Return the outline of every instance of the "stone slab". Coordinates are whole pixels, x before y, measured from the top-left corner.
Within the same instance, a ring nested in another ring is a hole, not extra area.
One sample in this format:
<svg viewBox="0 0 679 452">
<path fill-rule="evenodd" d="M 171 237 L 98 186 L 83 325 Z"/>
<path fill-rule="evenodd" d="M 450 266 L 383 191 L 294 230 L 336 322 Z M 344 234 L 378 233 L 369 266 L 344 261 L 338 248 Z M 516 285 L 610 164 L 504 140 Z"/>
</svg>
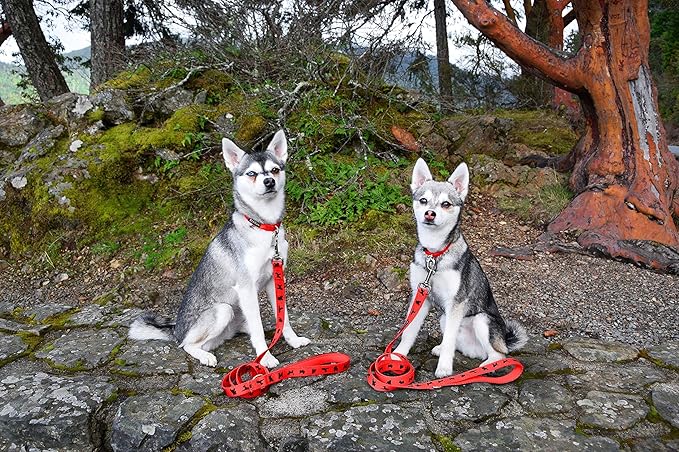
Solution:
<svg viewBox="0 0 679 452">
<path fill-rule="evenodd" d="M 572 388 L 578 390 L 597 390 L 617 392 L 628 392 L 641 391 L 643 387 L 659 381 L 664 381 L 667 377 L 664 371 L 654 366 L 647 365 L 627 364 L 628 365 L 604 366 L 598 369 L 566 376 L 567 383 Z"/>
<path fill-rule="evenodd" d="M 270 397 L 264 400 L 259 406 L 260 415 L 265 418 L 288 417 L 304 417 L 309 416 L 327 411 L 329 407 L 327 400 L 328 396 L 327 392 L 319 389 L 308 386 L 298 388 L 294 388 L 284 392 L 277 397 Z"/>
<path fill-rule="evenodd" d="M 647 349 L 649 356 L 654 359 L 660 361 L 664 364 L 679 369 L 679 341 L 670 341 Z"/>
<path fill-rule="evenodd" d="M 36 322 L 43 323 L 49 318 L 64 314 L 74 309 L 72 306 L 62 304 L 52 303 L 50 304 L 39 305 L 24 309 L 21 313 L 21 315 L 31 319 Z"/>
<path fill-rule="evenodd" d="M 11 358 L 16 356 L 26 351 L 28 348 L 27 344 L 19 337 L 14 335 L 8 335 L 0 334 L 0 363 Z"/>
<path fill-rule="evenodd" d="M 326 413 L 308 420 L 302 427 L 303 434 L 309 439 L 309 451 L 334 450 L 349 450 L 353 451 L 368 450 L 391 451 L 418 450 L 435 452 L 436 448 L 431 440 L 431 433 L 427 428 L 420 409 L 413 407 L 390 404 L 374 404 L 366 406 L 354 407 L 344 411 Z"/>
<path fill-rule="evenodd" d="M 9 320 L 0 318 L 0 331 L 4 331 L 8 332 L 13 333 L 23 332 L 38 336 L 43 334 L 50 329 L 50 325 L 29 325 L 22 323 L 16 322 Z"/>
<path fill-rule="evenodd" d="M 585 397 L 576 401 L 580 413 L 578 420 L 580 423 L 597 428 L 619 430 L 627 429 L 648 415 L 649 408 L 643 398 L 635 395 L 596 391 L 589 391 Z"/>
<path fill-rule="evenodd" d="M 475 421 L 497 414 L 502 407 L 509 401 L 508 395 L 504 392 L 505 388 L 485 383 L 480 383 L 439 389 L 431 393 L 431 413 L 434 419 L 446 421 L 458 421 L 462 420 Z"/>
<path fill-rule="evenodd" d="M 572 356 L 580 361 L 597 362 L 616 362 L 634 360 L 638 355 L 638 350 L 631 346 L 617 342 L 604 342 L 592 339 L 584 338 L 576 338 L 563 343 L 563 348 Z"/>
<path fill-rule="evenodd" d="M 652 391 L 652 400 L 655 407 L 659 414 L 673 426 L 679 428 L 679 383 L 660 383 L 653 386 Z"/>
<path fill-rule="evenodd" d="M 158 374 L 173 375 L 187 373 L 189 369 L 188 362 L 189 356 L 173 342 L 162 341 L 158 340 L 151 340 L 147 341 L 128 341 L 114 361 L 114 369 L 121 372 L 136 375 L 154 375 Z"/>
<path fill-rule="evenodd" d="M 247 404 L 241 404 L 235 407 L 224 408 L 211 412 L 197 423 L 191 431 L 191 439 L 177 447 L 177 451 L 202 451 L 225 452 L 239 451 L 246 452 L 258 452 L 267 449 L 260 438 L 256 426 L 260 422 L 255 408 Z"/>
<path fill-rule="evenodd" d="M 574 404 L 573 396 L 566 387 L 553 381 L 545 380 L 527 380 L 521 386 L 519 398 L 519 403 L 528 411 L 535 414 L 539 414 L 558 413 L 568 411 L 573 408 Z"/>
<path fill-rule="evenodd" d="M 93 415 L 115 392 L 115 387 L 104 378 L 95 376 L 61 377 L 40 372 L 35 374 L 25 375 L 4 375 L 0 379 L 0 426 L 2 430 L 0 437 L 0 450 L 4 450 L 12 444 L 24 446 L 28 449 L 89 450 L 101 447 L 102 438 L 94 438 L 91 422 Z"/>
<path fill-rule="evenodd" d="M 454 443 L 462 451 L 491 451 L 495 452 L 534 451 L 556 451 L 563 452 L 598 451 L 616 451 L 620 450 L 618 443 L 611 439 L 597 436 L 587 437 L 575 433 L 575 422 L 571 420 L 525 417 L 519 417 L 500 420 L 482 425 L 463 432 L 454 439 Z"/>
<path fill-rule="evenodd" d="M 157 451 L 175 442 L 179 433 L 205 404 L 202 398 L 195 396 L 188 397 L 181 394 L 173 395 L 166 392 L 159 392 L 127 398 L 120 406 L 113 420 L 111 439 L 111 447 L 113 451 Z"/>
<path fill-rule="evenodd" d="M 105 363 L 112 358 L 112 352 L 125 340 L 117 331 L 106 329 L 99 330 L 67 330 L 52 343 L 42 348 L 35 353 L 35 357 L 47 360 L 50 364 L 56 367 L 82 370 L 95 368 Z"/>
</svg>

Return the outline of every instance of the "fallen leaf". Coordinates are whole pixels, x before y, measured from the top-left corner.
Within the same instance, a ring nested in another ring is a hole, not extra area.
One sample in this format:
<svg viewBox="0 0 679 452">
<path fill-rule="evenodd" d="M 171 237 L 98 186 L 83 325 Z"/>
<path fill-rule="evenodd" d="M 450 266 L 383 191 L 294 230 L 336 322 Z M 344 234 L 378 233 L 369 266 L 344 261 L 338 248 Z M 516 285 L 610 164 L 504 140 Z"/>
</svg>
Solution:
<svg viewBox="0 0 679 452">
<path fill-rule="evenodd" d="M 122 264 L 118 259 L 114 259 L 110 261 L 110 268 L 115 269 L 119 268 Z"/>
<path fill-rule="evenodd" d="M 543 332 L 543 336 L 546 337 L 546 338 L 555 336 L 559 334 L 559 333 L 557 330 L 551 329 Z"/>
<path fill-rule="evenodd" d="M 419 150 L 419 145 L 412 134 L 404 129 L 394 125 L 391 129 L 392 133 L 398 142 L 406 149 L 410 151 L 415 152 Z"/>
<path fill-rule="evenodd" d="M 370 309 L 367 311 L 369 315 L 374 316 L 379 316 L 381 312 L 376 309 Z"/>
</svg>

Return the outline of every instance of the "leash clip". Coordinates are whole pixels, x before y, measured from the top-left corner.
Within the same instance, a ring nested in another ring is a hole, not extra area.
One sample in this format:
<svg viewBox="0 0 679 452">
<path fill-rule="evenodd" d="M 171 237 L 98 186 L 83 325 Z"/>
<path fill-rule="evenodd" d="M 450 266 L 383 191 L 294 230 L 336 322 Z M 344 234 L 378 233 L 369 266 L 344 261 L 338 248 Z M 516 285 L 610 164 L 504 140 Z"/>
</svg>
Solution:
<svg viewBox="0 0 679 452">
<path fill-rule="evenodd" d="M 430 280 L 432 276 L 436 273 L 437 264 L 435 258 L 431 256 L 427 256 L 426 261 L 426 268 L 428 271 L 428 273 L 424 281 L 421 283 L 424 287 L 429 288 L 430 286 Z"/>
<path fill-rule="evenodd" d="M 274 248 L 274 252 L 273 259 L 280 259 L 281 257 L 279 253 L 278 242 L 279 231 L 279 227 L 276 227 L 276 228 L 273 233 L 273 237 L 272 239 Z"/>
</svg>

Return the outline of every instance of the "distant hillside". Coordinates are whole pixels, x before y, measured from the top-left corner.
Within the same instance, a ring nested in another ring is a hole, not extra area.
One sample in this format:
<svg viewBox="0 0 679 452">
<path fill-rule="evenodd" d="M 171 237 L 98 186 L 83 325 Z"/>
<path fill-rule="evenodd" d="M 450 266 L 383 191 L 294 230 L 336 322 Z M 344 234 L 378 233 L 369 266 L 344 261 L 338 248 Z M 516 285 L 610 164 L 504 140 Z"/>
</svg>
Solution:
<svg viewBox="0 0 679 452">
<path fill-rule="evenodd" d="M 0 62 L 0 96 L 6 104 L 17 104 L 31 101 L 33 96 L 37 97 L 32 89 L 27 93 L 23 92 L 17 85 L 21 80 L 20 74 L 25 72 L 25 68 L 22 66 Z M 77 57 L 81 58 L 81 63 L 69 64 L 72 74 L 64 74 L 67 83 L 72 92 L 87 94 L 89 91 L 89 79 L 90 73 L 89 69 L 80 64 L 90 59 L 90 46 L 82 49 L 67 53 L 63 56 L 73 58 Z"/>
</svg>

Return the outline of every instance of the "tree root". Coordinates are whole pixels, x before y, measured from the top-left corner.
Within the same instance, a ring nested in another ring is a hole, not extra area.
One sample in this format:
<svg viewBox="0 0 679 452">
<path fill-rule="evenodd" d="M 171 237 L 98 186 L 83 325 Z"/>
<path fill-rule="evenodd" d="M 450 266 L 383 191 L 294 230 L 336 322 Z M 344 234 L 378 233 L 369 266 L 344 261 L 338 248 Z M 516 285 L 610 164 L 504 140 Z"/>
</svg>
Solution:
<svg viewBox="0 0 679 452">
<path fill-rule="evenodd" d="M 522 260 L 534 260 L 538 253 L 569 253 L 599 257 L 611 258 L 618 261 L 632 263 L 643 268 L 648 268 L 663 273 L 679 275 L 679 249 L 668 246 L 657 242 L 641 240 L 618 240 L 604 237 L 594 232 L 585 232 L 578 237 L 576 242 L 557 234 L 545 232 L 531 245 L 513 248 L 497 247 L 490 251 L 490 255 Z"/>
</svg>

